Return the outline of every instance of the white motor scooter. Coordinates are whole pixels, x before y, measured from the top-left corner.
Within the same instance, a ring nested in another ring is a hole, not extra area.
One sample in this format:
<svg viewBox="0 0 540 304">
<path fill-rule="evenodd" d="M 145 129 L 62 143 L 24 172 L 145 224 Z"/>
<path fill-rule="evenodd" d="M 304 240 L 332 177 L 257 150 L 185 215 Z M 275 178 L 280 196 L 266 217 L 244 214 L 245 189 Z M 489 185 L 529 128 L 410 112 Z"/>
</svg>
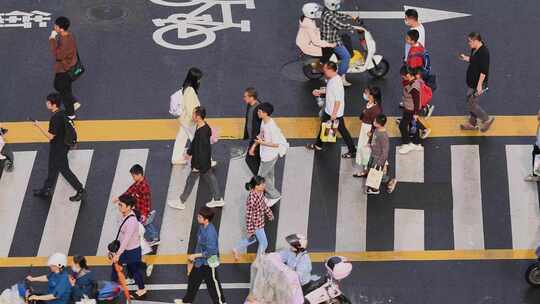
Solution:
<svg viewBox="0 0 540 304">
<path fill-rule="evenodd" d="M 351 274 L 352 268 L 352 264 L 342 257 L 338 256 L 335 256 L 328 259 L 325 263 L 325 267 L 327 270 L 327 275 L 319 280 L 311 283 L 304 292 L 305 303 L 314 304 L 328 303 L 339 304 L 351 304 L 350 300 L 343 294 L 339 287 L 339 282 Z"/>
<path fill-rule="evenodd" d="M 360 49 L 354 49 L 349 65 L 348 74 L 362 73 L 367 71 L 372 76 L 375 78 L 382 78 L 389 72 L 389 63 L 382 55 L 376 54 L 376 43 L 370 32 L 361 26 L 353 26 L 358 32 L 360 36 Z M 306 55 L 304 59 L 303 71 L 305 76 L 310 79 L 320 79 L 323 75 L 321 68 L 320 60 Z M 329 60 L 338 63 L 338 58 L 334 53 Z"/>
</svg>

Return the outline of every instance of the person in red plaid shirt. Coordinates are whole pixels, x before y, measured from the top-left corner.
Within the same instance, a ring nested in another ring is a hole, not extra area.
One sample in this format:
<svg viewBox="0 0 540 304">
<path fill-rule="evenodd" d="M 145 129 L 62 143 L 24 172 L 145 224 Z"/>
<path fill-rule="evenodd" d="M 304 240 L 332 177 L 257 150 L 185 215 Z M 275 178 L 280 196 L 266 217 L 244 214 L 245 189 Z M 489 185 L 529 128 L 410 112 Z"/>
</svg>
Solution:
<svg viewBox="0 0 540 304">
<path fill-rule="evenodd" d="M 233 250 L 233 257 L 238 261 L 239 251 L 258 241 L 258 246 L 257 255 L 261 255 L 265 253 L 268 243 L 264 229 L 265 223 L 265 216 L 270 220 L 274 219 L 273 213 L 267 205 L 264 194 L 265 190 L 265 179 L 260 176 L 255 176 L 246 184 L 246 188 L 249 192 L 246 204 L 246 210 L 245 214 L 246 218 L 247 233 L 248 237 L 239 241 L 238 245 Z"/>
</svg>

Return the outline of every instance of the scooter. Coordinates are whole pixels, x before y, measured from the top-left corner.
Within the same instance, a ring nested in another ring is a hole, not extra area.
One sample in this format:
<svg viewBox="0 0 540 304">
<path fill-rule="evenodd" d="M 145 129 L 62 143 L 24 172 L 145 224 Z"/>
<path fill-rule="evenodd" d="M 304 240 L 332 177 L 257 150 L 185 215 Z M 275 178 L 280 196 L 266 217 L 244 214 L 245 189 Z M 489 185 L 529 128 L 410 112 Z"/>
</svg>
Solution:
<svg viewBox="0 0 540 304">
<path fill-rule="evenodd" d="M 328 259 L 325 263 L 325 267 L 327 270 L 327 274 L 320 279 L 311 283 L 304 292 L 305 296 L 305 304 L 318 304 L 322 303 L 343 304 L 350 304 L 351 302 L 342 292 L 339 287 L 339 282 L 350 275 L 352 268 L 352 264 L 348 262 L 345 258 L 339 256 L 335 256 Z"/>
<path fill-rule="evenodd" d="M 536 260 L 533 264 L 528 267 L 525 273 L 525 279 L 530 285 L 535 286 L 535 287 L 540 286 L 540 247 L 536 249 L 537 260 L 536 258 Z"/>
<path fill-rule="evenodd" d="M 360 36 L 359 42 L 360 44 L 360 49 L 354 49 L 349 65 L 348 74 L 353 74 L 367 72 L 374 78 L 382 78 L 389 72 L 389 63 L 382 55 L 376 54 L 376 43 L 370 32 L 362 26 L 353 26 L 358 32 Z M 303 57 L 303 71 L 305 76 L 309 79 L 320 79 L 323 75 L 320 59 L 305 55 Z M 329 60 L 338 63 L 338 57 L 334 53 Z"/>
</svg>

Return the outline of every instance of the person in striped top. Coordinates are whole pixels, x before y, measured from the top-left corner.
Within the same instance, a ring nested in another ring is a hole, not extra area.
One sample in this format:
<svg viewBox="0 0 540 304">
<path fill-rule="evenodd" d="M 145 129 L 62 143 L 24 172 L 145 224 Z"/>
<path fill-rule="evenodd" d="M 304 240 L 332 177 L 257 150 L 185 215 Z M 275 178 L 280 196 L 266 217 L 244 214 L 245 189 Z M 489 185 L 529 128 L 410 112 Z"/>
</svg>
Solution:
<svg viewBox="0 0 540 304">
<path fill-rule="evenodd" d="M 237 246 L 233 250 L 233 255 L 236 261 L 238 258 L 240 249 L 245 249 L 256 241 L 259 242 L 257 253 L 257 255 L 261 255 L 265 253 L 268 243 L 264 229 L 265 223 L 265 216 L 270 220 L 274 219 L 273 213 L 267 205 L 264 194 L 265 190 L 265 179 L 260 176 L 254 176 L 246 185 L 246 189 L 250 191 L 246 202 L 246 212 L 245 212 L 247 232 L 247 238 L 240 240 Z"/>
</svg>

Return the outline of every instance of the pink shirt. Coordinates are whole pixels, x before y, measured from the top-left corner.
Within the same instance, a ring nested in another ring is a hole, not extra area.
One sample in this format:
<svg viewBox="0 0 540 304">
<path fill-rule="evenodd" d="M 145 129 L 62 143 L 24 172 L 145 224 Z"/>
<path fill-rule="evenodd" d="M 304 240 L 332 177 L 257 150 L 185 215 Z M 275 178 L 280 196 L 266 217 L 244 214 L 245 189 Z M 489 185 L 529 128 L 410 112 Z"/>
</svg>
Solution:
<svg viewBox="0 0 540 304">
<path fill-rule="evenodd" d="M 304 20 L 299 22 L 299 28 L 296 39 L 296 43 L 303 53 L 311 56 L 318 57 L 322 56 L 322 47 L 334 47 L 334 45 L 323 40 L 321 40 L 320 30 L 317 27 L 315 21 L 304 16 Z"/>
<path fill-rule="evenodd" d="M 134 215 L 125 222 L 120 231 L 119 238 L 120 244 L 120 248 L 117 255 L 121 255 L 124 251 L 128 250 L 132 250 L 140 247 L 139 223 L 133 211 L 125 217 L 123 217 L 122 222 L 128 215 Z"/>
</svg>

